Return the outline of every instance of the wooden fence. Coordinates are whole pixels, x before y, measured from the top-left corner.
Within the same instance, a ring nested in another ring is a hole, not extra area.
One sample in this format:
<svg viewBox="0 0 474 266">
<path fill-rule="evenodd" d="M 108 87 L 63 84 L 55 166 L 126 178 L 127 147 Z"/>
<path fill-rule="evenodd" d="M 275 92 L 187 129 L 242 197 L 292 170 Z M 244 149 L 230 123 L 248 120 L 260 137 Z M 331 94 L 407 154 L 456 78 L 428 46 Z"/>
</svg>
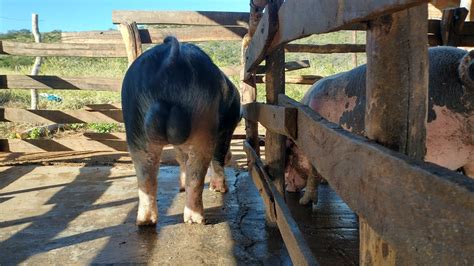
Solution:
<svg viewBox="0 0 474 266">
<path fill-rule="evenodd" d="M 474 46 L 474 24 L 465 21 L 461 14 L 446 13 L 442 20 L 426 20 L 426 10 L 415 8 L 427 2 L 422 0 L 340 0 L 337 7 L 332 0 L 311 1 L 303 0 L 270 1 L 266 12 L 260 16 L 266 1 L 252 0 L 251 13 L 193 12 L 142 12 L 118 11 L 113 13 L 113 22 L 127 26 L 135 24 L 177 24 L 192 26 L 151 29 L 125 28 L 125 34 L 118 31 L 63 33 L 63 43 L 56 44 L 0 42 L 0 54 L 39 56 L 127 57 L 133 52 L 137 55 L 139 47 L 159 43 L 164 36 L 172 33 L 182 41 L 239 40 L 243 38 L 248 47 L 242 60 L 245 69 L 243 78 L 247 84 L 242 87 L 244 101 L 255 101 L 255 82 L 265 82 L 267 93 L 267 104 L 251 103 L 244 108 L 248 134 L 245 146 L 250 162 L 249 169 L 262 194 L 270 219 L 278 224 L 294 264 L 316 264 L 285 204 L 283 197 L 283 168 L 285 136 L 294 140 L 335 190 L 361 218 L 361 243 L 361 263 L 367 263 L 367 258 L 375 258 L 401 264 L 435 264 L 468 263 L 474 261 L 474 182 L 466 177 L 440 167 L 420 162 L 361 137 L 353 135 L 330 123 L 311 110 L 284 95 L 284 84 L 290 80 L 284 72 L 306 66 L 308 62 L 284 63 L 284 52 L 310 52 L 323 53 L 346 52 L 366 52 L 370 61 L 374 52 L 384 55 L 396 52 L 397 56 L 390 55 L 394 61 L 405 59 L 409 62 L 425 54 L 415 48 L 405 51 L 403 46 L 385 50 L 376 45 L 382 43 L 375 32 L 387 22 L 377 20 L 384 15 L 397 16 L 393 13 L 411 8 L 400 15 L 400 24 L 410 19 L 414 23 L 420 23 L 416 33 L 402 37 L 414 47 L 426 46 L 426 35 L 431 45 L 448 44 L 459 46 Z M 94 105 L 82 110 L 67 111 L 51 110 L 30 110 L 7 108 L 0 108 L 0 121 L 11 122 L 74 123 L 104 122 L 122 123 L 121 109 L 115 105 Z M 0 140 L 0 150 L 12 152 L 79 150 L 84 148 L 125 151 L 124 134 L 97 134 L 87 133 L 85 139 L 43 140 Z M 88 78 L 49 76 L 0 75 L 0 89 L 77 89 L 119 91 L 121 80 L 109 78 Z M 358 45 L 296 45 L 289 42 L 306 36 L 340 30 L 367 30 L 372 46 Z M 266 139 L 266 167 L 258 155 L 258 137 L 255 132 L 257 120 L 269 130 Z M 396 260 L 377 254 L 378 246 L 387 244 L 366 241 L 376 234 L 388 242 Z M 390 62 L 370 62 L 366 79 L 376 81 L 385 76 L 371 71 L 378 64 Z M 419 77 L 409 73 L 393 71 L 386 75 L 395 80 L 403 80 L 400 75 L 409 75 L 414 80 L 426 81 L 426 77 Z M 310 84 L 320 77 L 294 77 L 294 82 Z M 400 112 L 390 108 L 380 113 L 392 118 Z M 388 88 L 412 88 L 414 84 L 402 85 L 393 82 Z M 232 75 L 239 72 L 239 67 L 224 68 L 225 73 Z M 259 66 L 265 57 L 266 67 Z M 407 111 L 410 106 L 400 106 Z M 254 3 L 265 3 L 261 7 Z"/>
<path fill-rule="evenodd" d="M 427 40 L 424 36 L 428 32 L 430 43 L 451 44 L 473 46 L 470 36 L 472 24 L 464 21 L 465 15 L 455 23 L 446 17 L 456 18 L 447 10 L 442 21 L 427 21 L 427 0 L 391 0 L 369 1 L 362 0 L 322 1 L 300 0 L 272 1 L 255 0 L 251 3 L 250 40 L 243 59 L 245 71 L 244 100 L 251 102 L 244 106 L 244 115 L 247 125 L 247 140 L 244 147 L 250 161 L 249 170 L 265 202 L 269 219 L 278 225 L 292 260 L 297 265 L 312 265 L 317 264 L 289 213 L 283 198 L 284 182 L 285 138 L 291 138 L 309 158 L 311 162 L 341 197 L 360 217 L 360 263 L 384 265 L 436 265 L 471 264 L 474 260 L 474 181 L 465 176 L 435 165 L 422 162 L 424 148 L 428 76 Z M 284 95 L 285 74 L 283 68 L 285 45 L 289 42 L 313 34 L 318 34 L 352 27 L 366 28 L 368 44 L 365 48 L 368 60 L 367 75 L 367 104 L 384 102 L 375 106 L 366 113 L 366 135 L 375 141 L 349 133 L 337 125 L 329 122 L 310 109 Z M 255 70 L 264 58 L 266 62 L 266 104 L 255 102 Z M 259 157 L 255 131 L 257 121 L 267 129 L 265 144 L 265 165 Z M 394 132 L 387 132 L 387 124 L 402 123 Z M 400 99 L 388 99 L 387 95 L 393 95 L 393 91 L 399 91 Z M 404 148 L 397 151 L 388 149 L 380 144 Z M 400 62 L 416 63 L 416 68 L 410 68 Z M 393 142 L 385 141 L 390 134 Z M 254 20 L 261 16 L 260 24 Z M 408 101 L 404 97 L 415 97 Z M 263 6 L 267 11 L 262 14 Z M 410 135 L 410 140 L 403 139 Z"/>
</svg>

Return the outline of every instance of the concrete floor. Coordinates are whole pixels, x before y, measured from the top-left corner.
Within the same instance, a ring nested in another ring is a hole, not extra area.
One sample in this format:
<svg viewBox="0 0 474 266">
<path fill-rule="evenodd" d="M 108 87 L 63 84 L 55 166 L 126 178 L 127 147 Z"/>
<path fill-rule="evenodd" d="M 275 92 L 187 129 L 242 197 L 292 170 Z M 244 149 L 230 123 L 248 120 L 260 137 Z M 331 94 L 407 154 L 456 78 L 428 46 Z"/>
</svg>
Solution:
<svg viewBox="0 0 474 266">
<path fill-rule="evenodd" d="M 81 165 L 75 164 L 0 166 L 0 265 L 24 263 L 29 264 L 52 264 L 129 263 L 223 265 L 250 264 L 291 265 L 288 254 L 277 231 L 268 229 L 265 225 L 264 205 L 247 172 L 233 168 L 226 168 L 230 192 L 223 195 L 205 189 L 203 198 L 207 225 L 188 225 L 182 223 L 182 213 L 184 205 L 184 193 L 178 193 L 178 168 L 174 166 L 161 166 L 158 195 L 159 221 L 157 227 L 139 228 L 135 225 L 137 202 L 136 179 L 132 164 L 120 164 L 113 166 Z M 301 223 L 301 228 L 320 263 L 327 265 L 352 265 L 358 262 L 358 237 L 356 217 L 327 185 L 322 185 L 320 203 L 313 210 L 298 206 L 293 207 L 294 214 Z M 288 197 L 290 205 L 295 205 L 298 195 L 293 194 Z"/>
</svg>

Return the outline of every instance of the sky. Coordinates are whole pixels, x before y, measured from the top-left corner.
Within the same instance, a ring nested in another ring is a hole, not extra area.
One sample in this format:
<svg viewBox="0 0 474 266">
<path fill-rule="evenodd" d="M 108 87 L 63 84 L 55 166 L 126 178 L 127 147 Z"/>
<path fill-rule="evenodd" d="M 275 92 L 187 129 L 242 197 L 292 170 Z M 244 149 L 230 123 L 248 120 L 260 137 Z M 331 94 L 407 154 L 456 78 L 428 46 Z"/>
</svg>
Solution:
<svg viewBox="0 0 474 266">
<path fill-rule="evenodd" d="M 111 19 L 112 10 L 166 10 L 201 11 L 226 11 L 249 12 L 249 0 L 77 0 L 73 1 L 69 0 L 0 0 L 0 33 L 5 33 L 10 30 L 31 29 L 31 17 L 32 13 L 37 13 L 39 20 L 39 28 L 40 32 L 47 32 L 55 30 L 68 31 L 82 31 L 115 29 Z"/>
</svg>

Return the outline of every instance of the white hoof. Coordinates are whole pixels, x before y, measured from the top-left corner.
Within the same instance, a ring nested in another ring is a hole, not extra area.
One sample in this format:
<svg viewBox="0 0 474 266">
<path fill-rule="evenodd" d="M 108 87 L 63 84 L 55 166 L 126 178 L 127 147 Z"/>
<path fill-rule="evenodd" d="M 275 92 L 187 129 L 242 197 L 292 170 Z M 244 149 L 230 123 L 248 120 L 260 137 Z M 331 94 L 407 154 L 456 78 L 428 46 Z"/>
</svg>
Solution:
<svg viewBox="0 0 474 266">
<path fill-rule="evenodd" d="M 201 212 L 194 211 L 190 209 L 187 207 L 184 208 L 183 218 L 185 223 L 192 224 L 201 224 L 205 223 L 205 222 L 202 210 Z"/>
</svg>

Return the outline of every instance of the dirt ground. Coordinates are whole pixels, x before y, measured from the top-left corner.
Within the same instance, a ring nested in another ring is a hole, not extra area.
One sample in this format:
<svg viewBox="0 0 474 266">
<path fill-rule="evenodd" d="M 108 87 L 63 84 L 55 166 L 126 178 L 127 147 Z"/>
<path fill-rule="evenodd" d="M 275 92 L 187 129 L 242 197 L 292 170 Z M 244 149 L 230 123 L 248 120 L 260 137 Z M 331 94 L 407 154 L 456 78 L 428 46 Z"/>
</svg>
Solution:
<svg viewBox="0 0 474 266">
<path fill-rule="evenodd" d="M 10 265 L 22 263 L 38 265 L 42 264 L 145 263 L 171 265 L 195 264 L 204 265 L 236 265 L 247 264 L 292 265 L 278 231 L 266 226 L 264 205 L 248 173 L 240 168 L 226 168 L 230 192 L 223 194 L 204 190 L 206 225 L 191 225 L 183 224 L 184 193 L 178 192 L 178 167 L 169 165 L 161 167 L 159 178 L 158 204 L 159 208 L 159 221 L 156 227 L 139 228 L 135 224 L 137 205 L 137 195 L 135 171 L 125 155 L 116 155 L 113 165 L 107 165 L 98 159 L 106 157 L 110 160 L 110 155 L 83 156 L 95 159 L 78 162 L 57 163 L 66 154 L 52 154 L 49 158 L 35 161 L 33 155 L 3 154 L 0 159 L 5 166 L 0 167 L 0 265 Z M 300 226 L 319 262 L 324 265 L 353 265 L 358 263 L 358 243 L 357 218 L 326 184 L 320 187 L 320 201 L 316 207 L 301 207 L 296 204 L 299 195 L 294 194 L 288 195 L 288 201 Z"/>
</svg>

